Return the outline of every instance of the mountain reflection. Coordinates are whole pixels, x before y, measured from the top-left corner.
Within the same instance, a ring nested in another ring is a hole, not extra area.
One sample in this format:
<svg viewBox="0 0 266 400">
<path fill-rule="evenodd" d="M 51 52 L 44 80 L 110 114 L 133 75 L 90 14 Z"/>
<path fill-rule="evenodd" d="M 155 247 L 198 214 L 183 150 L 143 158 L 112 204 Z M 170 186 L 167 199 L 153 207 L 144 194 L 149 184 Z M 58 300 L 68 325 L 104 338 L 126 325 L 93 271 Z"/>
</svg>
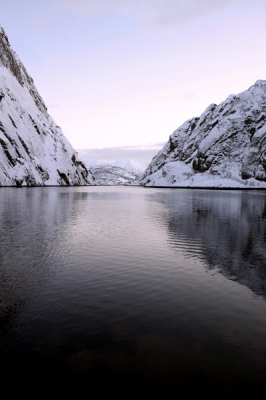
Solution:
<svg viewBox="0 0 266 400">
<path fill-rule="evenodd" d="M 155 218 L 168 229 L 169 244 L 180 251 L 185 251 L 186 256 L 199 258 L 203 260 L 209 270 L 218 271 L 227 277 L 247 286 L 257 294 L 266 296 L 266 198 L 264 192 L 238 191 L 179 190 L 169 190 L 148 194 L 149 201 L 161 202 L 166 208 L 164 215 L 158 213 Z"/>
<path fill-rule="evenodd" d="M 0 321 L 1 327 L 6 326 L 12 317 L 23 309 L 28 302 L 41 293 L 43 289 L 56 273 L 56 266 L 50 260 L 56 256 L 56 248 L 55 243 L 62 233 L 67 222 L 71 218 L 80 212 L 75 205 L 87 199 L 87 193 L 74 192 L 70 193 L 64 189 L 52 188 L 17 189 L 11 188 L 1 188 L 0 217 Z"/>
</svg>

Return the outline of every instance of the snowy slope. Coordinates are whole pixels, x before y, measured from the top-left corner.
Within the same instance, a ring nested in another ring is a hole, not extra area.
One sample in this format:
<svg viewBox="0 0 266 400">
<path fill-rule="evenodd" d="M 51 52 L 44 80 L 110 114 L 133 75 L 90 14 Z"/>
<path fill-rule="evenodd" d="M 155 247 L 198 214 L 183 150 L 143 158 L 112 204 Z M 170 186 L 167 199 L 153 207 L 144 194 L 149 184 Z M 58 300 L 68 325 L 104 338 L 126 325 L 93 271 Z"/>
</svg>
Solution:
<svg viewBox="0 0 266 400">
<path fill-rule="evenodd" d="M 155 156 L 145 172 L 141 184 L 146 186 L 215 187 L 249 187 L 253 188 L 260 187 L 266 188 L 266 81 L 260 80 L 247 90 L 237 95 L 231 95 L 219 105 L 211 104 L 200 117 L 194 118 L 187 121 L 173 133 L 161 151 Z"/>
<path fill-rule="evenodd" d="M 136 178 L 136 176 L 134 175 L 129 171 L 123 168 L 116 167 L 108 164 L 104 165 L 102 164 L 90 169 L 94 177 L 96 185 L 126 185 L 134 182 Z"/>
<path fill-rule="evenodd" d="M 124 185 L 133 184 L 143 173 L 145 169 L 142 164 L 135 160 L 124 159 L 114 162 L 115 163 L 110 163 L 98 160 L 90 162 L 91 161 L 84 160 L 85 165 L 92 173 L 94 178 L 97 185 Z M 140 171 L 142 167 L 142 172 Z"/>
<path fill-rule="evenodd" d="M 139 176 L 143 175 L 147 167 L 147 165 L 145 165 L 142 163 L 136 160 L 132 159 L 121 159 L 111 164 L 114 166 L 126 169 L 127 170 L 134 174 L 134 175 Z"/>
<path fill-rule="evenodd" d="M 32 80 L 19 58 L 9 45 L 8 38 L 0 25 L 0 186 L 16 186 L 25 185 L 29 186 L 56 185 L 81 185 L 94 184 L 93 178 L 83 163 L 77 160 L 74 150 L 53 119 L 49 116 L 47 109 Z"/>
</svg>

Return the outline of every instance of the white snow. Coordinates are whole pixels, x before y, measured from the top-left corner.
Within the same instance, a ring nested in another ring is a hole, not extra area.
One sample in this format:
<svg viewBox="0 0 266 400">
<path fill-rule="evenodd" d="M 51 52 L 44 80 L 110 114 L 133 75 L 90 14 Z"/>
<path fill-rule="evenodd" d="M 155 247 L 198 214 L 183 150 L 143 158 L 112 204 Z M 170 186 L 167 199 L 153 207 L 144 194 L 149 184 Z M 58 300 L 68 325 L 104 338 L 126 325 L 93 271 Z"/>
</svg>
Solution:
<svg viewBox="0 0 266 400">
<path fill-rule="evenodd" d="M 114 166 L 119 167 L 127 170 L 131 172 L 136 175 L 140 175 L 143 174 L 147 167 L 147 165 L 145 165 L 142 163 L 136 160 L 132 159 L 121 159 L 111 164 Z"/>
<path fill-rule="evenodd" d="M 233 170 L 231 178 L 225 178 L 213 175 L 208 172 L 202 173 L 196 173 L 191 166 L 179 161 L 166 164 L 159 170 L 145 178 L 142 182 L 145 186 L 172 187 L 192 187 L 229 188 L 266 188 L 266 182 L 261 182 L 253 178 L 244 180 L 239 177 L 239 171 Z"/>
<path fill-rule="evenodd" d="M 208 149 L 216 142 L 220 139 L 225 132 L 225 128 L 223 129 L 222 129 L 218 127 L 214 127 L 205 139 L 203 139 L 199 146 L 199 149 L 200 153 L 205 154 Z"/>
<path fill-rule="evenodd" d="M 113 162 L 108 162 L 100 160 L 90 161 L 84 158 L 84 162 L 86 166 L 93 175 L 97 185 L 124 185 L 135 184 L 142 175 L 146 168 L 144 164 L 132 159 L 123 159 Z"/>
</svg>

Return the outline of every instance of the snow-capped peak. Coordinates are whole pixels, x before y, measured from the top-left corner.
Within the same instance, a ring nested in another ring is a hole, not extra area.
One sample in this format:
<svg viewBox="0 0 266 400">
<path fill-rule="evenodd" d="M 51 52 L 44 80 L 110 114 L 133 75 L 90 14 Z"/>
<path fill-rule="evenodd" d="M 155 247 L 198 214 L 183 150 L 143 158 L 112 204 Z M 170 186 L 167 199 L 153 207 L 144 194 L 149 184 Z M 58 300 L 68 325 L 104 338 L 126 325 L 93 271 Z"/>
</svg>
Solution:
<svg viewBox="0 0 266 400">
<path fill-rule="evenodd" d="M 131 172 L 138 175 L 143 174 L 147 167 L 147 166 L 136 160 L 132 159 L 121 159 L 111 164 L 114 166 L 126 169 Z"/>
</svg>

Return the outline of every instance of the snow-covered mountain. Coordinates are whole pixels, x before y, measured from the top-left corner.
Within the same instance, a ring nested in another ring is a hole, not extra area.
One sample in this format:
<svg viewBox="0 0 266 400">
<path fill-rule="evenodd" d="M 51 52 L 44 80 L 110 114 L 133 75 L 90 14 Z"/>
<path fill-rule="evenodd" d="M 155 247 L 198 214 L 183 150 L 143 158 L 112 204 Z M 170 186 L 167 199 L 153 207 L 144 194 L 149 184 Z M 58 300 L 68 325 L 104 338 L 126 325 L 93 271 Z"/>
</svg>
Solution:
<svg viewBox="0 0 266 400">
<path fill-rule="evenodd" d="M 137 177 L 142 176 L 144 173 L 147 167 L 147 166 L 140 162 L 136 160 L 130 159 L 122 159 L 112 163 L 113 166 L 122 168 L 127 170 L 134 174 Z"/>
<path fill-rule="evenodd" d="M 84 160 L 84 162 L 89 170 L 92 172 L 94 178 L 97 185 L 125 185 L 134 184 L 143 174 L 146 168 L 145 165 L 135 160 L 129 159 L 122 159 L 115 162 L 110 163 L 98 160 L 92 162 Z"/>
<path fill-rule="evenodd" d="M 211 104 L 200 117 L 193 118 L 187 121 L 173 133 L 161 151 L 155 156 L 145 172 L 141 184 L 147 186 L 211 187 L 249 187 L 253 188 L 260 187 L 266 188 L 266 80 L 259 80 L 247 90 L 237 95 L 231 95 L 219 105 Z"/>
<path fill-rule="evenodd" d="M 48 113 L 45 105 L 34 84 L 33 80 L 28 74 L 24 66 L 10 45 L 7 36 L 0 25 L 0 186 L 15 186 L 70 185 L 81 185 L 94 184 L 94 179 L 82 161 L 78 160 L 72 147 L 58 126 Z"/>
</svg>

